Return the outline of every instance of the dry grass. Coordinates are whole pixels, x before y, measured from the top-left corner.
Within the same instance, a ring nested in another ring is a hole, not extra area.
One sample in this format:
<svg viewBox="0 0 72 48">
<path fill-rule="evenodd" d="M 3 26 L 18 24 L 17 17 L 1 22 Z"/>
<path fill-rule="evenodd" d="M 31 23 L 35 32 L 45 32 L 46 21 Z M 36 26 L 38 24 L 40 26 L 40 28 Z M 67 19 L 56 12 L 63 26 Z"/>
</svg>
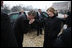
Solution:
<svg viewBox="0 0 72 48">
<path fill-rule="evenodd" d="M 23 47 L 43 47 L 44 37 L 44 33 L 43 31 L 43 35 L 41 35 L 37 36 L 37 32 L 35 31 L 25 34 L 24 35 L 23 43 Z"/>
<path fill-rule="evenodd" d="M 44 38 L 44 29 L 42 33 L 43 33 L 43 35 L 41 35 L 37 36 L 37 31 L 31 31 L 30 33 L 24 34 L 23 45 L 23 47 L 43 47 Z M 60 35 L 62 33 L 63 29 L 61 29 L 60 33 L 57 35 Z"/>
</svg>

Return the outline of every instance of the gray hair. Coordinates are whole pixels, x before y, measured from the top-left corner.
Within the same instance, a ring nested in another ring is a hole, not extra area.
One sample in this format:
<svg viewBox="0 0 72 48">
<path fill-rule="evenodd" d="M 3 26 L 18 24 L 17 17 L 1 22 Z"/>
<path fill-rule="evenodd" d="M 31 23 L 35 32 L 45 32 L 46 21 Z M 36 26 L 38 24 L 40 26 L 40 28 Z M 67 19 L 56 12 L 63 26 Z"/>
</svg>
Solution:
<svg viewBox="0 0 72 48">
<path fill-rule="evenodd" d="M 32 10 L 33 11 L 28 12 L 28 15 L 36 16 L 36 12 Z"/>
</svg>

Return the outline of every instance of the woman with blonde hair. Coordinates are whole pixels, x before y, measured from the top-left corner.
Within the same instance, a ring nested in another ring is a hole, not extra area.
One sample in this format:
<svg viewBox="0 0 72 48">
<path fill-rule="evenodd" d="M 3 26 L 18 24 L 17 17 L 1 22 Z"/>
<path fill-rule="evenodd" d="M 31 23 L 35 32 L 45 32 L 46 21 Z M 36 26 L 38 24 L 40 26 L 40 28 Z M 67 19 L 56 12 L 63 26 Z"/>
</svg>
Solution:
<svg viewBox="0 0 72 48">
<path fill-rule="evenodd" d="M 53 47 L 53 43 L 57 37 L 57 36 L 61 29 L 61 20 L 60 19 L 56 17 L 55 13 L 55 9 L 51 7 L 46 10 L 48 15 L 48 17 L 45 21 L 45 28 L 44 33 L 45 31 L 44 38 L 44 47 Z"/>
</svg>

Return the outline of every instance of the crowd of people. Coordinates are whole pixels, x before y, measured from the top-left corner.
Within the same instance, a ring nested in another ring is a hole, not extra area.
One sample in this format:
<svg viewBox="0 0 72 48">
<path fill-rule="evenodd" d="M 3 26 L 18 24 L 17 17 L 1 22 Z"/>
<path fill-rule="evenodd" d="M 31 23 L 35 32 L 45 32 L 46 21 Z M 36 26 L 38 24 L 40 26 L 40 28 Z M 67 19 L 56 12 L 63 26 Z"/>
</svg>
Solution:
<svg viewBox="0 0 72 48">
<path fill-rule="evenodd" d="M 65 17 L 64 20 L 59 18 L 57 18 L 58 14 L 57 10 L 56 10 L 52 7 L 49 8 L 45 11 L 47 12 L 42 12 L 41 9 L 38 9 L 38 12 L 37 12 L 33 10 L 28 12 L 28 15 L 26 15 L 26 14 L 22 9 L 20 13 L 19 11 L 19 16 L 15 22 L 14 27 L 11 26 L 11 24 L 9 16 L 1 11 L 1 47 L 22 47 L 23 37 L 24 39 L 23 35 L 27 33 L 31 28 L 33 29 L 34 27 L 37 31 L 37 36 L 42 35 L 43 35 L 42 30 L 43 28 L 44 30 L 44 40 L 43 47 L 71 47 L 71 10 L 67 13 L 68 17 Z M 63 29 L 62 34 L 58 36 L 59 32 L 60 33 L 62 26 L 63 28 L 62 24 L 62 22 L 64 26 L 66 23 L 67 27 L 66 29 Z M 3 1 L 1 1 L 1 7 L 3 7 Z"/>
</svg>

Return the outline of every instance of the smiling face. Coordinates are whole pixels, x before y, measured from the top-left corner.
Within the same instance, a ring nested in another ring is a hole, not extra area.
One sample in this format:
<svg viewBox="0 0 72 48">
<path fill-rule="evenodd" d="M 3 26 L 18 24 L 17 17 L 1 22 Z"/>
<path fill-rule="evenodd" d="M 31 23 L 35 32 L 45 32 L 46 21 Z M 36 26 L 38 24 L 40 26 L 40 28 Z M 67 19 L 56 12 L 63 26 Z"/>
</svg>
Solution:
<svg viewBox="0 0 72 48">
<path fill-rule="evenodd" d="M 47 9 L 47 14 L 50 16 L 48 17 L 53 17 L 55 12 L 55 9 L 51 7 Z"/>
<path fill-rule="evenodd" d="M 48 10 L 47 13 L 49 16 L 49 17 L 53 17 L 54 15 L 54 13 Z"/>
</svg>

